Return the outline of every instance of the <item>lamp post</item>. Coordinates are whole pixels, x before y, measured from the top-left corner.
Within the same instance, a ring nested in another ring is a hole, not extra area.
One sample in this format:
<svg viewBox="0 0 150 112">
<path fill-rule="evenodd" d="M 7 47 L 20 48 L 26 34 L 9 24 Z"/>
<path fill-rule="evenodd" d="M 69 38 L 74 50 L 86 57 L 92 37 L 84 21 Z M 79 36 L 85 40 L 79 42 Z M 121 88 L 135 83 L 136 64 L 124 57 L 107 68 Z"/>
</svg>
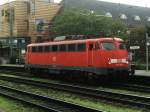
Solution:
<svg viewBox="0 0 150 112">
<path fill-rule="evenodd" d="M 149 71 L 149 51 L 148 46 L 149 48 L 150 44 L 148 41 L 146 44 L 146 71 Z"/>
<path fill-rule="evenodd" d="M 9 49 L 10 55 L 9 56 L 9 60 L 10 62 L 13 54 L 12 38 L 13 38 L 13 14 L 12 7 L 10 1 L 8 1 L 9 3 L 9 11 L 8 9 L 9 13 L 8 17 L 9 15 L 8 21 L 9 19 L 9 34 L 10 32 L 9 37 Z"/>
<path fill-rule="evenodd" d="M 150 42 L 148 40 L 149 38 L 147 32 L 146 35 L 146 71 L 150 70 L 149 69 L 149 48 L 148 47 L 150 46 Z"/>
</svg>

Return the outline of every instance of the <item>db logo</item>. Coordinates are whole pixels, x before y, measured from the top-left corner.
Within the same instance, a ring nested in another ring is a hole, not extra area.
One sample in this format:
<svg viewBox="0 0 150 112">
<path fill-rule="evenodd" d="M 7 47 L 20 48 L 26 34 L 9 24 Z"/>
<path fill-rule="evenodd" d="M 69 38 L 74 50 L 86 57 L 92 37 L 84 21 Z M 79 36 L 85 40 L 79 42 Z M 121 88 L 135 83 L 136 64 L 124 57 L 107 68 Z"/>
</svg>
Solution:
<svg viewBox="0 0 150 112">
<path fill-rule="evenodd" d="M 56 57 L 53 57 L 52 60 L 54 62 L 56 62 Z"/>
</svg>

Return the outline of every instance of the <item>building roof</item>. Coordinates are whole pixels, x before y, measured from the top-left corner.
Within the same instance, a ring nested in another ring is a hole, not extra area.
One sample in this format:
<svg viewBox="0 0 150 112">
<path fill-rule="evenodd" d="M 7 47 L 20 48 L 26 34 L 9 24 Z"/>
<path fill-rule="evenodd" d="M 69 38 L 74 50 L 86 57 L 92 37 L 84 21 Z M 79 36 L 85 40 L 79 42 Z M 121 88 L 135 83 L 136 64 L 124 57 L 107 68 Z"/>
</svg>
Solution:
<svg viewBox="0 0 150 112">
<path fill-rule="evenodd" d="M 117 19 L 121 18 L 122 20 L 123 21 L 128 25 L 132 27 L 132 26 L 139 25 L 150 25 L 150 8 L 145 7 L 141 7 L 137 6 L 127 5 L 115 3 L 106 2 L 94 0 L 65 0 L 65 6 L 68 7 L 74 7 L 74 8 L 76 7 L 86 9 L 93 10 L 97 13 L 105 15 L 108 15 L 108 13 L 111 18 L 111 14 L 113 19 Z"/>
</svg>

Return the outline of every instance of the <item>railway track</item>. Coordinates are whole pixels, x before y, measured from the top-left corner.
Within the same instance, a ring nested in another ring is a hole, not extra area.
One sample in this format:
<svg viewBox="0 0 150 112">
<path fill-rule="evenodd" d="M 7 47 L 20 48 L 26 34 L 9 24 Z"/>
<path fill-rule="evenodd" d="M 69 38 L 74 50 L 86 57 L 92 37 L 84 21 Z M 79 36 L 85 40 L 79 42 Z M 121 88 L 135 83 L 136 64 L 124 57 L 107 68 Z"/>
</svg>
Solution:
<svg viewBox="0 0 150 112">
<path fill-rule="evenodd" d="M 121 93 L 108 91 L 104 90 L 99 90 L 91 88 L 78 86 L 76 85 L 72 85 L 56 83 L 49 82 L 37 81 L 29 79 L 13 77 L 7 76 L 2 76 L 1 74 L 0 78 L 1 80 L 5 80 L 13 82 L 28 84 L 41 87 L 47 88 L 51 88 L 56 90 L 65 91 L 73 93 L 92 98 L 94 98 L 109 102 L 123 103 L 122 104 L 124 105 L 135 106 L 143 108 L 150 108 L 150 97 L 141 96 Z"/>
<path fill-rule="evenodd" d="M 134 84 L 130 84 L 116 83 L 111 83 L 113 84 L 104 85 L 103 83 L 103 87 L 107 87 L 117 89 L 127 90 L 137 92 L 150 93 L 150 87 L 146 85 L 140 85 Z"/>
<path fill-rule="evenodd" d="M 33 77 L 33 75 L 29 73 L 27 73 L 24 71 L 19 71 L 15 70 L 17 71 L 13 70 L 7 70 L 3 69 L 5 70 L 0 69 L 0 73 L 7 74 L 9 74 L 17 76 L 22 76 L 29 77 Z"/>
<path fill-rule="evenodd" d="M 38 94 L 34 94 L 26 91 L 23 91 L 15 89 L 5 86 L 0 85 L 0 95 L 2 95 L 6 97 L 12 98 L 12 99 L 16 100 L 32 105 L 40 108 L 45 110 L 49 112 L 105 112 L 103 111 L 94 109 L 87 107 L 82 106 L 77 104 L 69 103 L 71 102 L 66 102 L 61 100 L 55 99 L 49 98 L 51 97 L 43 96 Z"/>
<path fill-rule="evenodd" d="M 116 85 L 114 86 L 119 85 L 121 84 L 121 86 L 125 86 L 129 87 L 130 86 L 130 88 L 135 89 L 133 88 L 129 85 L 136 85 L 134 86 L 138 85 L 137 86 L 141 85 L 146 86 L 150 86 L 150 81 L 149 83 L 150 77 L 142 76 L 143 75 L 139 76 L 132 76 L 128 79 L 123 81 L 125 82 L 122 83 L 126 83 L 127 84 L 128 82 L 128 85 L 123 85 L 121 83 L 117 83 L 113 84 L 113 82 L 112 85 Z M 33 75 L 28 73 L 29 72 L 25 71 L 23 65 L 22 66 L 18 67 L 20 66 L 0 66 L 0 74 L 1 72 L 4 73 L 9 74 L 9 73 L 13 75 L 23 76 L 27 77 L 25 76 L 32 77 L 33 77 Z M 115 80 L 112 82 L 118 81 L 118 82 L 122 82 L 122 80 L 123 79 L 119 80 Z"/>
<path fill-rule="evenodd" d="M 4 71 L 8 70 L 13 71 L 23 72 L 24 70 L 24 66 L 22 65 L 19 66 L 18 64 L 18 66 L 14 65 L 6 66 L 8 65 L 0 65 L 0 70 L 6 70 Z"/>
<path fill-rule="evenodd" d="M 109 83 L 103 83 L 103 82 L 99 85 L 101 86 L 110 88 L 121 89 L 126 89 L 127 90 L 139 92 L 150 93 L 150 87 L 147 85 L 140 85 L 135 83 L 134 85 L 133 81 L 131 84 L 131 80 L 130 82 L 118 83 L 111 83 L 107 84 Z M 28 73 L 16 72 L 9 71 L 7 70 L 8 71 L 4 70 L 0 70 L 0 72 L 4 73 L 5 74 L 9 74 L 19 76 L 32 77 L 34 76 Z M 128 83 L 130 84 L 127 84 Z"/>
</svg>

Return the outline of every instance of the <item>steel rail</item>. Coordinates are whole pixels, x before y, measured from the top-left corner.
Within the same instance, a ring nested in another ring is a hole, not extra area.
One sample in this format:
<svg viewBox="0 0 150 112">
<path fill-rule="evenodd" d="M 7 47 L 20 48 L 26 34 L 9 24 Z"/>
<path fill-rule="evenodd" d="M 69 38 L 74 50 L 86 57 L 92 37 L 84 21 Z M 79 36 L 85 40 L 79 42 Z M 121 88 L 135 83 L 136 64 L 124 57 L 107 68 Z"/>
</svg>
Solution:
<svg viewBox="0 0 150 112">
<path fill-rule="evenodd" d="M 28 84 L 41 87 L 56 89 L 58 90 L 70 92 L 85 96 L 92 97 L 97 98 L 95 99 L 100 99 L 107 100 L 109 102 L 115 102 L 124 104 L 129 105 L 136 106 L 140 107 L 139 106 L 144 108 L 147 107 L 145 108 L 150 108 L 150 97 L 141 96 L 137 95 L 127 94 L 115 92 L 103 90 L 99 90 L 91 88 L 84 87 L 72 85 L 62 84 L 49 82 L 37 81 L 29 79 L 21 78 L 12 77 L 4 76 L 0 76 L 0 79 L 10 81 L 21 83 Z"/>
<path fill-rule="evenodd" d="M 85 112 L 103 112 L 105 111 L 95 109 L 88 107 L 87 107 L 80 105 L 57 99 L 51 98 L 50 97 L 37 94 L 29 92 L 16 89 L 6 86 L 4 86 L 0 85 L 0 94 L 7 97 L 17 100 L 24 102 L 28 104 L 31 104 L 35 106 L 39 107 L 43 109 L 48 110 L 48 112 L 71 112 L 69 111 L 74 112 L 80 112 L 78 111 Z M 53 105 L 51 104 L 58 105 L 59 109 L 55 109 L 56 107 L 55 108 L 47 106 L 49 105 Z M 44 104 L 40 104 L 35 102 L 36 100 L 43 102 L 44 100 Z M 29 99 L 30 98 L 34 100 L 35 101 L 29 101 Z M 29 98 L 27 98 L 28 96 Z"/>
<path fill-rule="evenodd" d="M 139 92 L 150 93 L 150 87 L 145 85 L 132 84 L 118 83 L 109 83 L 111 84 L 106 84 L 105 86 L 104 84 L 101 86 L 106 87 L 118 89 L 123 89 L 132 91 L 136 92 L 134 91 Z"/>
<path fill-rule="evenodd" d="M 129 79 L 128 79 L 123 83 L 136 84 L 141 85 L 142 83 L 143 87 L 145 85 L 150 86 L 150 81 L 149 83 L 150 77 L 146 76 L 142 76 L 142 74 L 139 76 L 133 75 L 135 76 L 130 76 Z M 18 71 L 18 73 L 21 72 L 26 73 L 24 74 L 29 74 L 24 68 L 24 67 L 22 64 L 21 66 L 17 65 L 16 66 L 14 65 L 0 65 L 0 72 L 3 71 L 1 72 L 7 73 L 12 72 L 10 71 L 15 72 L 16 70 L 16 73 L 13 75 L 19 75 L 17 73 Z M 28 75 L 30 77 L 31 75 L 31 77 L 34 75 L 30 74 L 30 76 Z M 23 74 L 22 76 L 24 76 Z M 9 72 L 8 71 L 9 69 Z"/>
<path fill-rule="evenodd" d="M 0 68 L 0 73 L 3 74 L 9 74 L 17 76 L 22 76 L 29 77 L 33 77 L 33 75 L 29 73 L 27 73 L 24 71 L 25 72 L 21 71 L 17 71 L 7 70 L 1 70 Z"/>
<path fill-rule="evenodd" d="M 17 65 L 19 66 L 11 65 L 0 65 L 0 70 L 5 70 L 18 71 L 25 71 L 24 66 L 21 66 Z"/>
<path fill-rule="evenodd" d="M 111 88 L 119 89 L 123 89 L 139 92 L 150 93 L 150 87 L 147 85 L 141 85 L 134 83 L 136 84 L 132 83 L 134 84 L 131 83 L 131 85 L 129 81 L 128 83 L 130 84 L 125 84 L 128 82 L 120 83 L 110 83 L 112 82 L 108 83 L 103 83 L 103 81 L 100 85 L 100 86 L 105 87 L 110 87 L 108 88 L 112 87 Z M 14 72 L 10 71 L 0 70 L 0 72 L 7 74 L 8 74 L 19 76 L 32 77 L 34 76 L 28 73 L 26 73 L 20 74 L 23 72 Z"/>
</svg>

